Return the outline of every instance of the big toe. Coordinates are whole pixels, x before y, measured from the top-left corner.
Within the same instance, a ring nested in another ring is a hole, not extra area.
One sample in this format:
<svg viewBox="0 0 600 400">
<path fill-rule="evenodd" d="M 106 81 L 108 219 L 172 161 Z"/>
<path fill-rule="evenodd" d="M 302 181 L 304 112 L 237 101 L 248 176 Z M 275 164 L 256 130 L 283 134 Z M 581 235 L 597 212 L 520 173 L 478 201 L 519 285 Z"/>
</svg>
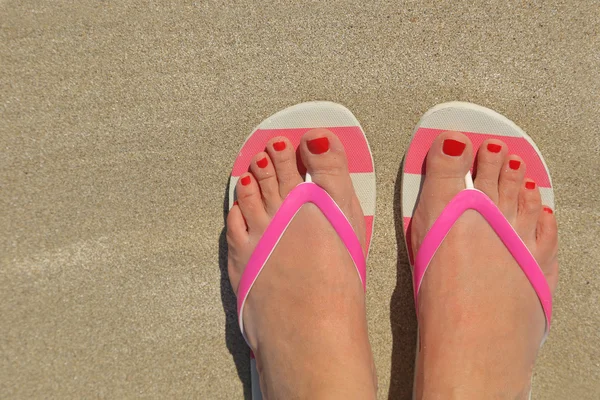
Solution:
<svg viewBox="0 0 600 400">
<path fill-rule="evenodd" d="M 464 134 L 452 131 L 447 131 L 440 134 L 433 142 L 426 156 L 425 165 L 424 179 L 418 199 L 417 206 L 411 224 L 410 240 L 412 254 L 416 254 L 424 237 L 447 204 L 458 193 L 466 187 L 465 178 L 472 164 L 472 143 Z"/>
<path fill-rule="evenodd" d="M 346 215 L 352 224 L 361 240 L 363 240 L 364 220 L 359 202 L 356 196 L 348 168 L 347 156 L 343 145 L 337 136 L 328 130 L 319 128 L 308 131 L 302 138 L 299 148 L 302 161 L 311 177 L 313 182 L 326 190 Z"/>
<path fill-rule="evenodd" d="M 315 129 L 306 133 L 303 137 L 300 144 L 300 153 L 304 164 L 313 181 L 328 192 L 341 207 L 343 203 L 350 200 L 354 192 L 350 176 L 348 170 L 348 164 L 345 151 L 341 142 L 337 136 L 330 131 L 325 129 Z"/>
<path fill-rule="evenodd" d="M 425 178 L 420 196 L 420 200 L 424 201 L 429 212 L 438 214 L 457 193 L 465 188 L 465 178 L 472 164 L 473 155 L 472 142 L 463 134 L 458 132 L 448 131 L 439 135 L 434 141 L 427 155 L 426 162 Z"/>
</svg>

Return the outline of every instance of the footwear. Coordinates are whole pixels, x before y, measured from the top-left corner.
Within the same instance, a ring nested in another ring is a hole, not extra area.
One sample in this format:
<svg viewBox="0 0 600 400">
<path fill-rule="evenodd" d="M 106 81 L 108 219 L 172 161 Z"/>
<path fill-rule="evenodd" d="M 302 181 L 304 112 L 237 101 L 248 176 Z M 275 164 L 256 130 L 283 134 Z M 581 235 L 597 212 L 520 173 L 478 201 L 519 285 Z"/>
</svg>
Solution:
<svg viewBox="0 0 600 400">
<path fill-rule="evenodd" d="M 325 128 L 335 134 L 343 145 L 348 157 L 348 167 L 354 188 L 364 215 L 366 246 L 367 252 L 364 252 L 360 242 L 349 221 L 327 191 L 311 181 L 311 176 L 307 173 L 303 182 L 291 189 L 275 213 L 269 224 L 254 250 L 241 277 L 237 290 L 238 302 L 238 314 L 240 329 L 247 340 L 244 324 L 244 305 L 253 285 L 288 226 L 303 205 L 309 203 L 316 205 L 327 219 L 346 247 L 353 261 L 363 287 L 366 288 L 366 261 L 374 222 L 375 200 L 375 177 L 372 157 L 367 140 L 356 118 L 343 106 L 327 102 L 309 102 L 290 107 L 270 117 L 261 123 L 246 140 L 235 161 L 229 185 L 229 209 L 233 208 L 236 198 L 235 190 L 239 179 L 243 186 L 247 178 L 244 174 L 248 169 L 254 155 L 263 151 L 270 140 L 276 137 L 285 137 L 296 149 L 306 132 L 316 128 Z M 251 364 L 253 399 L 262 399 L 256 362 L 252 357 Z M 329 142 L 316 139 L 308 142 L 309 150 L 315 154 L 328 151 Z M 287 143 L 282 141 L 271 144 L 275 151 L 283 150 Z M 262 169 L 266 162 L 261 159 L 255 163 Z M 300 164 L 299 170 L 305 170 Z"/>
<path fill-rule="evenodd" d="M 472 178 L 472 167 L 464 179 L 464 188 L 449 201 L 419 243 L 418 252 L 413 254 L 412 233 L 411 224 L 423 185 L 426 157 L 435 139 L 444 132 L 452 131 L 461 132 L 461 136 L 470 139 L 473 148 L 478 149 L 484 140 L 495 139 L 506 144 L 508 151 L 519 156 L 527 166 L 528 177 L 532 179 L 523 185 L 528 189 L 539 188 L 542 203 L 554 210 L 554 196 L 548 169 L 536 145 L 522 130 L 511 121 L 499 114 L 486 108 L 468 103 L 454 102 L 439 105 L 431 109 L 424 115 L 415 129 L 411 143 L 403 161 L 402 190 L 402 210 L 405 239 L 413 276 L 413 283 L 415 307 L 419 310 L 419 293 L 429 265 L 457 220 L 468 210 L 474 210 L 482 216 L 501 240 L 519 266 L 537 295 L 545 321 L 544 333 L 540 343 L 542 345 L 549 331 L 552 313 L 552 299 L 551 290 L 544 274 L 533 255 L 505 216 L 492 199 L 481 190 L 475 189 Z M 466 144 L 456 140 L 448 139 L 443 142 L 443 153 L 449 156 L 460 156 L 465 149 Z M 496 153 L 500 151 L 502 145 L 487 142 L 487 152 Z M 510 160 L 507 167 L 514 170 L 520 169 L 521 160 Z M 487 251 L 467 247 L 466 251 Z M 420 352 L 418 343 L 417 359 Z"/>
</svg>

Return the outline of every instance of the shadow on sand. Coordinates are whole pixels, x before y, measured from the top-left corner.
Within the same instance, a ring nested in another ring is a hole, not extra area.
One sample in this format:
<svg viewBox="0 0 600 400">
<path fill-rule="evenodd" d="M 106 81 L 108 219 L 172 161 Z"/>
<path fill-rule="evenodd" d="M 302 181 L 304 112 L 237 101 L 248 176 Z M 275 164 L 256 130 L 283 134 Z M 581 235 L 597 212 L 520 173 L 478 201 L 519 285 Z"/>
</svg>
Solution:
<svg viewBox="0 0 600 400">
<path fill-rule="evenodd" d="M 239 329 L 237 314 L 237 308 L 236 297 L 229 281 L 227 269 L 226 219 L 228 211 L 229 187 L 229 180 L 225 190 L 223 206 L 223 228 L 219 237 L 219 258 L 220 280 L 220 291 L 222 304 L 225 315 L 225 336 L 226 344 L 235 364 L 239 378 L 243 385 L 244 391 L 244 400 L 252 400 L 251 389 L 250 362 L 250 351 Z"/>
<path fill-rule="evenodd" d="M 390 384 L 388 396 L 388 400 L 411 400 L 412 396 L 417 329 L 417 324 L 413 301 L 412 278 L 404 238 L 403 225 L 401 209 L 401 187 L 402 163 L 397 175 L 394 191 L 394 218 L 397 246 L 397 268 L 396 285 L 390 303 L 390 321 L 393 341 L 392 352 Z"/>
</svg>

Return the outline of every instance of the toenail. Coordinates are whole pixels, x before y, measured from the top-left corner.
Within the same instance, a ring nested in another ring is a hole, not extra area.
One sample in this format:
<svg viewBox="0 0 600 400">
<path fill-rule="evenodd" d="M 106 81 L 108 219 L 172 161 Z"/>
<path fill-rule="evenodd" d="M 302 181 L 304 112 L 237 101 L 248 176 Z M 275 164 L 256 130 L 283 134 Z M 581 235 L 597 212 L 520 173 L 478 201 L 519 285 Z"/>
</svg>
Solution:
<svg viewBox="0 0 600 400">
<path fill-rule="evenodd" d="M 493 153 L 498 153 L 501 151 L 502 147 L 502 146 L 497 144 L 489 143 L 487 146 L 487 150 Z"/>
<path fill-rule="evenodd" d="M 447 155 L 454 156 L 460 156 L 463 152 L 466 146 L 466 144 L 456 140 L 450 139 L 446 139 L 443 143 L 443 149 L 442 147 L 443 152 Z"/>
<path fill-rule="evenodd" d="M 521 164 L 521 162 L 517 160 L 510 160 L 509 163 L 509 168 L 513 170 L 518 170 Z"/>
<path fill-rule="evenodd" d="M 525 187 L 528 189 L 535 189 L 536 186 L 535 182 L 529 181 L 528 181 L 525 183 Z"/>
<path fill-rule="evenodd" d="M 548 213 L 551 214 L 553 214 L 553 210 L 552 209 L 548 207 L 544 207 L 543 210 Z"/>
<path fill-rule="evenodd" d="M 266 157 L 263 158 L 257 161 L 257 166 L 261 168 L 265 168 L 268 164 L 268 161 Z"/>
<path fill-rule="evenodd" d="M 286 143 L 283 141 L 279 141 L 281 142 L 274 142 L 273 145 L 274 150 L 279 151 L 281 151 L 285 149 L 286 147 Z"/>
<path fill-rule="evenodd" d="M 251 180 L 250 176 L 246 176 L 241 179 L 241 184 L 245 186 L 249 185 L 251 181 Z"/>
<path fill-rule="evenodd" d="M 307 146 L 310 152 L 314 154 L 321 154 L 328 151 L 329 149 L 329 141 L 327 137 L 322 137 L 324 138 L 319 138 L 307 141 Z"/>
</svg>

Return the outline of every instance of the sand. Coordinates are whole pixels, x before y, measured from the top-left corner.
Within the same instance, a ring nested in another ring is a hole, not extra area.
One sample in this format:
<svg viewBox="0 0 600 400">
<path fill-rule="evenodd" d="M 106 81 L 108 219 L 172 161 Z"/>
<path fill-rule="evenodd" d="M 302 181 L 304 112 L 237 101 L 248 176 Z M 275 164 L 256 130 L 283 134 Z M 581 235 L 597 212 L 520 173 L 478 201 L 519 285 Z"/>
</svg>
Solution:
<svg viewBox="0 0 600 400">
<path fill-rule="evenodd" d="M 352 109 L 366 131 L 375 158 L 378 196 L 376 224 L 368 271 L 368 323 L 379 376 L 379 399 L 409 399 L 416 330 L 406 256 L 398 229 L 398 168 L 413 128 L 422 113 L 435 104 L 455 100 L 475 102 L 503 113 L 531 135 L 545 156 L 556 188 L 561 274 L 551 334 L 537 361 L 533 399 L 596 399 L 600 391 L 599 294 L 600 181 L 600 3 L 592 1 L 495 2 L 372 2 L 358 1 L 296 2 L 288 1 L 129 1 L 125 2 L 82 0 L 75 2 L 0 0 L 0 377 L 0 398 L 178 398 L 233 399 L 248 394 L 248 352 L 237 329 L 233 294 L 224 273 L 223 210 L 225 190 L 232 163 L 246 135 L 263 119 L 283 108 L 307 100 L 331 100 Z"/>
</svg>

